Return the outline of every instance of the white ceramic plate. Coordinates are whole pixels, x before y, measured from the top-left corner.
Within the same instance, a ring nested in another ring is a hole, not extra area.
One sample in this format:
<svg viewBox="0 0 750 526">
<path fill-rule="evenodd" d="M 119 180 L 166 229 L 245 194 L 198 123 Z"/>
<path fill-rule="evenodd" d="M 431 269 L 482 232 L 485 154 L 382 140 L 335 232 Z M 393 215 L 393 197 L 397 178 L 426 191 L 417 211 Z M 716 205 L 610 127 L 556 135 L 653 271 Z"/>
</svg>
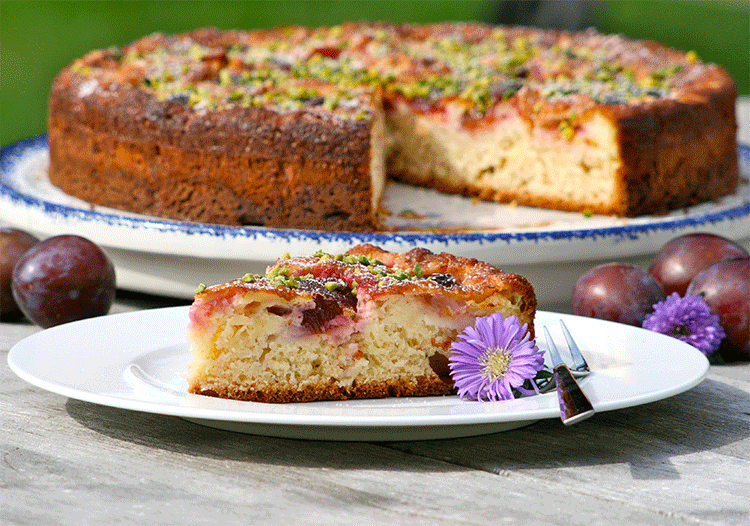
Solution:
<svg viewBox="0 0 750 526">
<path fill-rule="evenodd" d="M 582 272 L 600 262 L 616 260 L 642 264 L 667 241 L 685 232 L 708 231 L 750 244 L 750 184 L 744 182 L 738 192 L 715 203 L 708 203 L 656 217 L 619 218 L 607 216 L 585 217 L 581 214 L 489 203 L 389 182 L 385 197 L 385 207 L 393 213 L 387 221 L 400 229 L 395 233 L 359 233 L 272 229 L 259 227 L 231 227 L 166 220 L 94 206 L 64 194 L 50 183 L 47 177 L 48 155 L 46 137 L 40 136 L 0 149 L 0 220 L 43 237 L 71 232 L 88 237 L 105 248 L 115 263 L 119 288 L 191 299 L 198 283 L 221 283 L 250 272 L 263 273 L 266 267 L 284 254 L 305 255 L 320 249 L 336 254 L 365 241 L 392 251 L 404 251 L 416 246 L 476 258 L 528 278 L 534 286 L 541 305 L 568 299 L 573 283 Z M 742 172 L 750 177 L 750 146 L 738 147 Z M 431 233 L 412 229 L 427 227 L 462 227 L 470 230 L 451 233 Z M 422 219 L 409 219 L 399 212 L 409 209 Z"/>
<path fill-rule="evenodd" d="M 8 355 L 9 365 L 16 374 L 32 384 L 63 396 L 112 407 L 180 417 L 209 426 L 260 435 L 322 440 L 356 440 L 379 441 L 436 439 L 500 432 L 529 424 L 541 419 L 560 417 L 556 392 L 508 401 L 487 403 L 461 401 L 456 396 L 280 404 L 269 404 L 226 400 L 185 393 L 187 385 L 183 377 L 190 355 L 185 335 L 188 319 L 188 307 L 169 308 L 112 315 L 65 324 L 36 333 L 15 345 Z M 708 359 L 693 347 L 679 340 L 643 329 L 605 321 L 538 311 L 536 326 L 549 325 L 554 337 L 564 341 L 558 331 L 557 320 L 563 318 L 585 355 L 593 372 L 582 380 L 582 386 L 597 411 L 609 411 L 659 400 L 686 391 L 702 381 L 709 369 Z"/>
</svg>

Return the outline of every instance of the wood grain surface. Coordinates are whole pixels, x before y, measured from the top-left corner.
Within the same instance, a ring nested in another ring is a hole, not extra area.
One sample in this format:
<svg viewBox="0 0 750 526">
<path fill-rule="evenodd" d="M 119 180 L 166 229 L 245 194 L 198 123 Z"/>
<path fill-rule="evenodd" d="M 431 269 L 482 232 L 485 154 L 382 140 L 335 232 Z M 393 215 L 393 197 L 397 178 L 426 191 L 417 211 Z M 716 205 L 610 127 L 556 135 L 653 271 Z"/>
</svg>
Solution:
<svg viewBox="0 0 750 526">
<path fill-rule="evenodd" d="M 3 320 L 0 333 L 0 525 L 275 524 L 377 525 L 382 524 L 478 525 L 497 524 L 711 524 L 750 525 L 750 363 L 712 366 L 706 381 L 684 394 L 638 407 L 598 414 L 582 423 L 567 428 L 557 419 L 544 420 L 518 430 L 471 438 L 414 442 L 348 443 L 271 438 L 211 429 L 176 418 L 106 407 L 70 399 L 35 388 L 14 375 L 7 365 L 7 353 L 14 343 L 39 329 L 25 322 Z M 113 312 L 171 305 L 167 299 L 130 294 L 120 297 Z"/>
</svg>

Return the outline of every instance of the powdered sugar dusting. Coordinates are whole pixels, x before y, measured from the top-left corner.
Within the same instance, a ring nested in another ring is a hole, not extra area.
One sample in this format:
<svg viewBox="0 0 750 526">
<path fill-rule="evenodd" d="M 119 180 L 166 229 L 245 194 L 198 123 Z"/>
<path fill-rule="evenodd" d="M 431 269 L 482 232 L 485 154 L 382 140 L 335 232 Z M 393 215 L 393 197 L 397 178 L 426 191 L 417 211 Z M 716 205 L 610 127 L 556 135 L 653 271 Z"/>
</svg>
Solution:
<svg viewBox="0 0 750 526">
<path fill-rule="evenodd" d="M 78 95 L 81 99 L 89 96 L 94 93 L 99 86 L 99 82 L 95 79 L 89 79 L 81 84 L 79 88 Z"/>
</svg>

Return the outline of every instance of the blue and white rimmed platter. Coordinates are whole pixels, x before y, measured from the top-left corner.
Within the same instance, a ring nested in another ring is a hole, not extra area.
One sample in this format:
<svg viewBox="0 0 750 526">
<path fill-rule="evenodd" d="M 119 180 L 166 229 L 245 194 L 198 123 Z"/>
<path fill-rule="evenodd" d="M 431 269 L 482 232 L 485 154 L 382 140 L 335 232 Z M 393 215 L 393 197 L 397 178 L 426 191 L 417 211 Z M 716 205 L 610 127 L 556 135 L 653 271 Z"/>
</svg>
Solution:
<svg viewBox="0 0 750 526">
<path fill-rule="evenodd" d="M 96 206 L 68 196 L 52 185 L 47 177 L 48 155 L 46 136 L 38 136 L 0 149 L 0 221 L 44 237 L 66 233 L 83 235 L 103 246 L 114 260 L 120 288 L 190 299 L 198 283 L 220 283 L 251 272 L 263 272 L 266 266 L 287 253 L 294 256 L 322 250 L 335 254 L 361 242 L 371 243 L 392 251 L 402 251 L 418 246 L 484 260 L 506 270 L 524 274 L 534 285 L 542 305 L 566 300 L 578 275 L 598 262 L 615 260 L 643 264 L 668 240 L 685 233 L 703 231 L 719 234 L 747 245 L 750 241 L 750 146 L 738 146 L 743 181 L 738 191 L 722 200 L 679 210 L 667 215 L 619 218 L 488 203 L 389 182 L 383 204 L 391 213 L 387 221 L 397 232 L 354 233 L 225 226 L 177 221 L 133 214 Z"/>
</svg>

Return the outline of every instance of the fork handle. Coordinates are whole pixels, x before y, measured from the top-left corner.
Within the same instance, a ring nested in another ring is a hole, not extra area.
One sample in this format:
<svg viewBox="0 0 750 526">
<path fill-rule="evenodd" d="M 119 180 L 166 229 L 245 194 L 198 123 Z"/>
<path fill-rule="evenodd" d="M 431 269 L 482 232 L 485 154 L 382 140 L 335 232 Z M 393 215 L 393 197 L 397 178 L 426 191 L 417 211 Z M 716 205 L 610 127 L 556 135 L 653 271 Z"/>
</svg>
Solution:
<svg viewBox="0 0 750 526">
<path fill-rule="evenodd" d="M 594 409 L 590 401 L 568 368 L 565 364 L 560 364 L 554 367 L 554 375 L 556 383 L 562 422 L 566 425 L 570 425 L 587 418 L 593 415 Z"/>
</svg>

